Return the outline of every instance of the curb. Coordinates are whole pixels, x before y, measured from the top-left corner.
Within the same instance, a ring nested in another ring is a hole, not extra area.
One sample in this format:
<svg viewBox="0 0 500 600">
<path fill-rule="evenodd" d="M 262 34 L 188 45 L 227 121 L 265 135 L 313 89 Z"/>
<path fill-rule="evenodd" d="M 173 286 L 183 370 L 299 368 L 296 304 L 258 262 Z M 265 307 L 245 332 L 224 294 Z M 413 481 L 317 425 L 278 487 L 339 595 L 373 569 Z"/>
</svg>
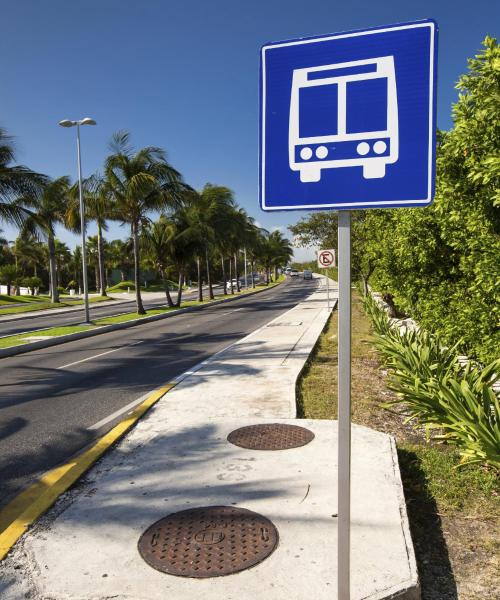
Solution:
<svg viewBox="0 0 500 600">
<path fill-rule="evenodd" d="M 59 336 L 50 339 L 33 342 L 9 348 L 0 349 L 0 359 L 14 356 L 70 342 L 88 338 L 114 331 L 130 328 L 144 323 L 148 323 L 157 321 L 172 317 L 182 313 L 198 311 L 208 307 L 233 301 L 274 289 L 284 282 L 280 282 L 270 288 L 266 288 L 250 292 L 234 297 L 211 301 L 201 305 L 177 309 L 163 314 L 140 318 L 122 323 L 100 326 L 92 330 Z M 36 331 L 44 331 L 42 330 L 34 330 L 26 333 L 36 334 Z"/>
<path fill-rule="evenodd" d="M 153 405 L 161 399 L 176 384 L 167 384 L 151 393 L 149 397 L 134 410 L 131 415 L 119 423 L 92 446 L 68 462 L 47 472 L 35 483 L 15 497 L 0 513 L 0 528 L 5 527 L 0 532 L 0 561 L 4 559 L 10 550 L 18 540 L 33 523 L 56 502 L 60 495 L 66 491 L 113 445 L 125 435 Z"/>
</svg>

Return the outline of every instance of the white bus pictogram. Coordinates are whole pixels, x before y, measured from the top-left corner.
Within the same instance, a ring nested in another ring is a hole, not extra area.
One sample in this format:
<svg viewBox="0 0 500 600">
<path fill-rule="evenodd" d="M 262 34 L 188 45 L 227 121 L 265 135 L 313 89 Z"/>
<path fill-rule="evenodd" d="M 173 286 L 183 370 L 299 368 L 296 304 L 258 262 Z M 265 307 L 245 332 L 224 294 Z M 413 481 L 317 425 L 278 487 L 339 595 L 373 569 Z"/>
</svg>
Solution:
<svg viewBox="0 0 500 600">
<path fill-rule="evenodd" d="M 387 164 L 396 163 L 399 154 L 398 117 L 397 94 L 393 55 L 375 58 L 294 70 L 291 93 L 289 120 L 289 165 L 292 170 L 299 171 L 301 182 L 320 182 L 322 169 L 361 166 L 363 170 L 363 178 L 384 178 Z"/>
</svg>

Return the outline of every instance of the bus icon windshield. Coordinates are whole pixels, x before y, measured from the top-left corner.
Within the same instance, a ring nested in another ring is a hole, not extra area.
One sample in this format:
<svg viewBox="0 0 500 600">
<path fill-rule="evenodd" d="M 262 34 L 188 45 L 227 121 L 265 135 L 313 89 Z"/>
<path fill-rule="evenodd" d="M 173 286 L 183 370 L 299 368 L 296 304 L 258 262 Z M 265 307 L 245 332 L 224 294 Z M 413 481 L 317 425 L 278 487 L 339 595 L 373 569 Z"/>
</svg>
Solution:
<svg viewBox="0 0 500 600">
<path fill-rule="evenodd" d="M 300 171 L 300 182 L 320 182 L 322 169 L 361 166 L 364 179 L 383 178 L 386 172 L 386 165 L 397 162 L 399 154 L 398 119 L 398 107 L 393 55 L 377 58 L 293 70 L 289 118 L 289 166 L 294 171 Z"/>
</svg>

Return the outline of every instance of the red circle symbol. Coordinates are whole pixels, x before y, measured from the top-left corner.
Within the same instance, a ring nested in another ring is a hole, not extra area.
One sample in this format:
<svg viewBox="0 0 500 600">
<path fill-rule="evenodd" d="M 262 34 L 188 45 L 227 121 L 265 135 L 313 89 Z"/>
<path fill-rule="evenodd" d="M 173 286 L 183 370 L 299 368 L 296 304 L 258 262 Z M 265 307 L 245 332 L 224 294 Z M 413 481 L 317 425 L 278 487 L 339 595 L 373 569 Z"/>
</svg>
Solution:
<svg viewBox="0 0 500 600">
<path fill-rule="evenodd" d="M 319 253 L 318 258 L 319 262 L 322 266 L 327 267 L 331 266 L 334 262 L 334 258 L 333 254 L 329 251 L 323 251 Z"/>
</svg>

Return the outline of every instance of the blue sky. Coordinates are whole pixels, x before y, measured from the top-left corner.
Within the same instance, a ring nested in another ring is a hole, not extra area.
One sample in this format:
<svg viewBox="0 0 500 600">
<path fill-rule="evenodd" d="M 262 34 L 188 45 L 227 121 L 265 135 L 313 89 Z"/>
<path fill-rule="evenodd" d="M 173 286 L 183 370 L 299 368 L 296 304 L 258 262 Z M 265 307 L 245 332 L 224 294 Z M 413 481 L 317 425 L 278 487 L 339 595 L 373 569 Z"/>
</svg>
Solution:
<svg viewBox="0 0 500 600">
<path fill-rule="evenodd" d="M 301 0 L 186 0 L 178 3 L 167 0 L 49 0 L 18 0 L 2 4 L 2 32 L 0 38 L 0 67 L 3 85 L 0 94 L 0 124 L 16 137 L 19 162 L 52 176 L 76 175 L 75 132 L 56 126 L 61 118 L 95 117 L 99 125 L 82 129 L 83 175 L 88 175 L 101 167 L 112 132 L 123 128 L 131 131 L 134 146 L 157 145 L 164 147 L 172 164 L 182 172 L 187 182 L 199 189 L 207 182 L 232 187 L 240 204 L 266 228 L 285 228 L 306 213 L 263 213 L 258 206 L 258 109 L 259 47 L 266 42 L 434 17 L 440 26 L 438 84 L 438 127 L 451 127 L 451 104 L 456 98 L 455 82 L 466 69 L 466 59 L 476 53 L 485 34 L 497 35 L 500 21 L 500 4 L 490 0 L 454 0 L 414 1 L 398 0 L 373 1 Z M 129 231 L 113 223 L 108 237 L 125 237 Z M 77 238 L 61 229 L 58 237 L 74 247 Z M 6 238 L 14 239 L 16 231 L 2 224 Z"/>
</svg>

